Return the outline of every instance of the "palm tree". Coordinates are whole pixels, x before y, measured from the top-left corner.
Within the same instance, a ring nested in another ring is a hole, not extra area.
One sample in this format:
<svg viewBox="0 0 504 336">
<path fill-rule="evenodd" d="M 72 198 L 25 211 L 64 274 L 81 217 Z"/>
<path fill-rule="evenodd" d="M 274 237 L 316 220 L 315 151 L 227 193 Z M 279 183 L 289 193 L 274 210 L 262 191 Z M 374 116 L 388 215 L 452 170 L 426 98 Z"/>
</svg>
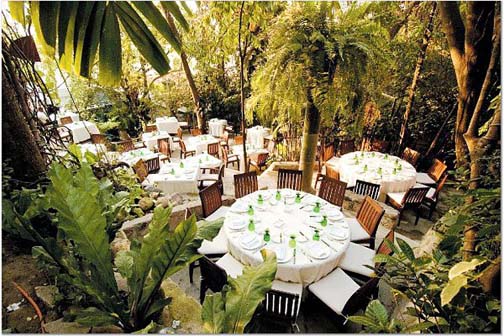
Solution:
<svg viewBox="0 0 504 336">
<path fill-rule="evenodd" d="M 334 113 L 334 99 L 337 92 L 334 81 L 339 72 L 351 68 L 361 67 L 366 64 L 369 57 L 377 54 L 386 33 L 380 26 L 365 18 L 367 5 L 360 6 L 352 5 L 344 12 L 334 3 L 294 3 L 272 26 L 265 64 L 256 75 L 252 100 L 252 105 L 263 109 L 257 114 L 277 114 L 281 111 L 296 115 L 303 118 L 303 134 L 301 154 L 299 166 L 303 171 L 302 190 L 313 191 L 312 178 L 320 126 L 322 118 Z"/>
</svg>

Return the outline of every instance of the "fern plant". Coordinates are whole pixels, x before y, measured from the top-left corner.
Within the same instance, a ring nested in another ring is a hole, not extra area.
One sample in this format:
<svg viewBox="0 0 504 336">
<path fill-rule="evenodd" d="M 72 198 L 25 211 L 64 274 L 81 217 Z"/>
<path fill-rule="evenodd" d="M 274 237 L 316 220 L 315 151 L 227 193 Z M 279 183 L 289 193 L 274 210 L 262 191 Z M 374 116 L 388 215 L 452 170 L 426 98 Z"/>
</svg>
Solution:
<svg viewBox="0 0 504 336">
<path fill-rule="evenodd" d="M 106 179 L 99 180 L 95 177 L 89 164 L 82 161 L 80 168 L 76 171 L 54 162 L 49 169 L 48 176 L 51 182 L 45 193 L 21 215 L 9 200 L 3 200 L 3 218 L 14 225 L 20 225 L 40 246 L 33 248 L 59 268 L 66 281 L 87 295 L 91 306 L 79 312 L 76 319 L 81 324 L 92 326 L 117 325 L 128 333 L 146 327 L 170 301 L 160 293 L 161 282 L 167 277 L 172 275 L 200 257 L 197 250 L 204 239 L 211 240 L 217 235 L 223 221 L 197 223 L 194 216 L 178 224 L 174 230 L 170 230 L 169 221 L 172 209 L 159 207 L 154 210 L 153 219 L 142 242 L 132 240 L 130 252 L 121 255 L 114 266 L 106 230 L 108 225 L 107 212 L 109 199 L 102 197 L 102 190 L 110 184 Z M 58 232 L 56 238 L 44 235 L 29 220 L 39 213 L 49 214 Z M 130 294 L 125 298 L 119 292 L 113 270 L 115 265 L 127 279 Z"/>
</svg>

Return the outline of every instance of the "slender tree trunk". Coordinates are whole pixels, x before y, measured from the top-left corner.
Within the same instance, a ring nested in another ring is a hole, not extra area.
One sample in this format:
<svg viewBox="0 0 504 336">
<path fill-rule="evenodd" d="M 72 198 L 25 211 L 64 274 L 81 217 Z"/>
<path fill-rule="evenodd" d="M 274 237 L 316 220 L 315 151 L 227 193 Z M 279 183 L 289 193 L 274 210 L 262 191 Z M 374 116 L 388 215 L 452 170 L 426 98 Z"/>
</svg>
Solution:
<svg viewBox="0 0 504 336">
<path fill-rule="evenodd" d="M 409 93 L 408 101 L 405 112 L 403 116 L 403 121 L 401 126 L 400 135 L 400 139 L 398 149 L 398 153 L 401 153 L 407 133 L 408 122 L 411 112 L 413 104 L 415 94 L 418 82 L 425 58 L 426 58 L 426 52 L 432 35 L 433 27 L 433 21 L 435 14 L 437 5 L 436 2 L 433 2 L 431 11 L 429 17 L 429 21 L 425 30 L 419 54 L 417 58 L 416 68 L 415 69 Z"/>
<path fill-rule="evenodd" d="M 450 111 L 448 115 L 443 122 L 435 136 L 431 143 L 431 144 L 425 155 L 425 157 L 429 157 L 430 154 L 434 149 L 438 141 L 446 126 L 448 122 L 451 118 L 456 110 L 457 106 L 457 104 L 456 103 Z"/>
<path fill-rule="evenodd" d="M 317 150 L 318 137 L 321 119 L 320 113 L 313 101 L 312 88 L 307 88 L 306 92 L 307 100 L 307 104 L 305 112 L 303 134 L 303 140 L 300 159 L 299 168 L 303 171 L 302 176 L 302 191 L 313 193 L 312 181 L 316 154 Z"/>
<path fill-rule="evenodd" d="M 243 138 L 243 142 L 242 146 L 243 150 L 243 157 L 244 171 L 248 172 L 249 168 L 248 161 L 246 146 L 246 131 L 245 108 L 245 102 L 244 81 L 245 83 L 244 74 L 244 62 L 246 54 L 247 48 L 247 43 L 245 43 L 245 46 L 242 46 L 242 33 L 241 35 L 243 20 L 243 14 L 245 2 L 241 2 L 239 21 L 238 44 L 239 51 L 240 69 L 240 104 L 241 126 L 241 130 Z"/>
<path fill-rule="evenodd" d="M 195 112 L 197 120 L 197 124 L 199 129 L 204 130 L 205 124 L 204 116 L 202 108 L 201 103 L 199 92 L 197 88 L 190 68 L 188 62 L 186 53 L 182 49 L 180 55 L 180 56 L 183 69 L 190 88 L 191 93 L 195 107 Z M 171 15 L 168 11 L 165 11 L 165 15 L 170 28 L 176 37 L 180 40 L 179 34 L 177 28 Z"/>
<path fill-rule="evenodd" d="M 19 96 L 16 92 L 13 82 L 17 80 L 17 74 L 8 72 L 4 63 L 2 70 L 2 133 L 3 143 L 2 147 L 3 153 L 3 160 L 10 160 L 9 165 L 14 169 L 13 173 L 15 178 L 27 181 L 35 181 L 46 171 L 46 165 L 44 159 L 22 110 L 23 106 L 28 106 L 19 102 Z"/>
</svg>

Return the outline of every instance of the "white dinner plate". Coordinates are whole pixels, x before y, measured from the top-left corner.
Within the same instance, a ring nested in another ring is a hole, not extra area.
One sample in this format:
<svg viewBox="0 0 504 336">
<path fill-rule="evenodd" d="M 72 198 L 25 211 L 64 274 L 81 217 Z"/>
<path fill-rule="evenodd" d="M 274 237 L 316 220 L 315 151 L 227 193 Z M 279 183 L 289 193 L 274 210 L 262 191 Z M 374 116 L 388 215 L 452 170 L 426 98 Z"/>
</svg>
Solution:
<svg viewBox="0 0 504 336">
<path fill-rule="evenodd" d="M 328 258 L 330 255 L 330 249 L 322 243 L 318 242 L 312 242 L 305 245 L 305 252 L 311 257 L 315 259 L 322 260 Z"/>
<path fill-rule="evenodd" d="M 240 230 L 244 229 L 247 225 L 247 222 L 245 218 L 232 218 L 234 219 L 230 219 L 229 222 L 228 227 L 232 230 Z"/>
</svg>

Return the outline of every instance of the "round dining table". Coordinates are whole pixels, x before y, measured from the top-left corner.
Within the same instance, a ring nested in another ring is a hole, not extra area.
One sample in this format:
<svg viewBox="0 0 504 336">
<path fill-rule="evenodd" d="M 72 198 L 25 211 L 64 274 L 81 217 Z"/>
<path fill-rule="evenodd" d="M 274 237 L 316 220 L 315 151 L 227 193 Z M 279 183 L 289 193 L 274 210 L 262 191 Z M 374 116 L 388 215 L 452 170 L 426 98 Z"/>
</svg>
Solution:
<svg viewBox="0 0 504 336">
<path fill-rule="evenodd" d="M 205 134 L 204 135 L 200 135 L 188 138 L 185 142 L 186 142 L 186 146 L 188 150 L 195 150 L 197 155 L 198 154 L 206 153 L 208 148 L 208 144 L 219 143 L 219 139 L 216 138 L 211 135 Z"/>
<path fill-rule="evenodd" d="M 209 134 L 216 137 L 222 137 L 225 129 L 227 125 L 227 120 L 221 119 L 211 119 L 208 124 L 209 124 Z"/>
<path fill-rule="evenodd" d="M 231 206 L 225 217 L 223 226 L 228 242 L 228 249 L 235 258 L 246 265 L 256 265 L 262 262 L 260 250 L 264 248 L 274 251 L 277 256 L 277 269 L 276 278 L 283 281 L 300 283 L 306 286 L 324 277 L 338 266 L 341 256 L 347 248 L 350 240 L 350 233 L 348 225 L 344 216 L 338 208 L 316 196 L 302 192 L 289 189 L 260 190 L 239 199 Z"/>
<path fill-rule="evenodd" d="M 387 193 L 396 192 L 405 192 L 416 184 L 416 169 L 408 162 L 392 155 L 378 152 L 364 152 L 358 151 L 345 154 L 339 160 L 339 167 L 340 179 L 350 185 L 355 185 L 357 179 L 367 182 L 378 184 L 381 186 L 380 193 L 383 198 Z"/>
</svg>

